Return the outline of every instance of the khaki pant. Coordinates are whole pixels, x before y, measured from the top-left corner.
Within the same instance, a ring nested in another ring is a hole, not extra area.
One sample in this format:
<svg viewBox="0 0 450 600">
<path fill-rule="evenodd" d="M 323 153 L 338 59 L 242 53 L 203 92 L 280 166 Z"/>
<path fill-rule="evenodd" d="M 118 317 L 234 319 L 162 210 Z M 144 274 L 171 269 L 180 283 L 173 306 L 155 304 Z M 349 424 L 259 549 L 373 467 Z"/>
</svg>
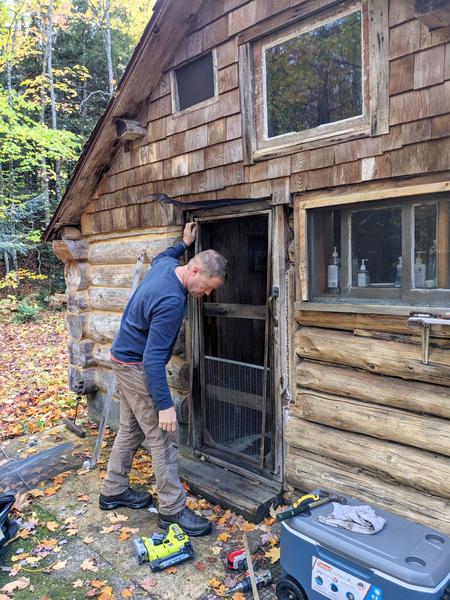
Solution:
<svg viewBox="0 0 450 600">
<path fill-rule="evenodd" d="M 123 493 L 129 487 L 129 475 L 134 454 L 145 439 L 147 441 L 152 458 L 152 464 L 158 490 L 159 502 L 159 512 L 166 514 L 176 514 L 185 507 L 185 492 L 178 475 L 178 432 L 165 432 L 158 427 L 158 413 L 147 389 L 144 369 L 142 365 L 124 365 L 112 362 L 121 396 L 120 409 L 120 426 L 111 452 L 106 475 L 102 488 L 102 494 L 109 496 Z"/>
</svg>

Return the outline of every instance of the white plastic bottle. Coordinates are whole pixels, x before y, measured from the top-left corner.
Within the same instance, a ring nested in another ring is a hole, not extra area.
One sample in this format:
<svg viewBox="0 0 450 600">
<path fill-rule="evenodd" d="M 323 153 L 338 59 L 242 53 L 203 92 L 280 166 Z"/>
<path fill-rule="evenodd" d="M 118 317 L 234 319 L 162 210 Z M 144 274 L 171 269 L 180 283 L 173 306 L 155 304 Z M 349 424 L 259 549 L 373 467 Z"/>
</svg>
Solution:
<svg viewBox="0 0 450 600">
<path fill-rule="evenodd" d="M 358 287 L 367 287 L 368 285 L 368 273 L 367 268 L 365 263 L 369 260 L 367 259 L 362 259 L 361 261 L 361 265 L 358 273 L 357 284 Z"/>
<path fill-rule="evenodd" d="M 330 292 L 336 292 L 339 287 L 339 259 L 337 251 L 337 247 L 334 247 L 331 259 L 327 269 L 327 287 Z"/>
<path fill-rule="evenodd" d="M 423 251 L 417 251 L 416 261 L 414 265 L 414 284 L 415 288 L 425 288 L 426 274 L 426 265 L 422 261 L 422 255 L 427 253 Z"/>
</svg>

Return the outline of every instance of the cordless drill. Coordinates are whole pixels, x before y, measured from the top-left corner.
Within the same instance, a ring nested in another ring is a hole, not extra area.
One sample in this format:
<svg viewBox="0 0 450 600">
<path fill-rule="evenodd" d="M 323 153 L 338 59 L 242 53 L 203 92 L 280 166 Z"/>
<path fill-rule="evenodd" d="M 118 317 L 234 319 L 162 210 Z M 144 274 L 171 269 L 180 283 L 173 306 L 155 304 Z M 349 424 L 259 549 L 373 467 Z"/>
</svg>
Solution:
<svg viewBox="0 0 450 600">
<path fill-rule="evenodd" d="M 133 539 L 133 544 L 136 557 L 139 564 L 149 562 L 152 571 L 160 571 L 170 566 L 178 564 L 195 556 L 194 551 L 188 536 L 184 532 L 177 524 L 171 524 L 168 529 L 166 536 L 156 534 L 151 537 L 141 537 Z"/>
<path fill-rule="evenodd" d="M 272 576 L 269 570 L 263 570 L 255 573 L 255 579 L 257 588 L 265 587 L 269 585 L 272 581 Z M 250 576 L 247 576 L 240 582 L 227 592 L 229 594 L 233 594 L 237 592 L 246 593 L 252 589 Z"/>
</svg>

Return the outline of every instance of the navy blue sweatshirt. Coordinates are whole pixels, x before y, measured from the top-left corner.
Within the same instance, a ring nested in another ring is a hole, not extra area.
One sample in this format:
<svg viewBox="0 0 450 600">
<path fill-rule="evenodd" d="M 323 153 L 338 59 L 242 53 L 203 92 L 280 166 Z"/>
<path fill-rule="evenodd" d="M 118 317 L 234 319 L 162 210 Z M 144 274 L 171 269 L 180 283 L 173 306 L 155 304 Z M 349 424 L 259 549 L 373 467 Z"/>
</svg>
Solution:
<svg viewBox="0 0 450 600">
<path fill-rule="evenodd" d="M 122 317 L 120 328 L 111 348 L 112 355 L 119 361 L 127 363 L 143 363 L 146 375 L 148 389 L 154 401 L 157 410 L 163 410 L 173 406 L 172 400 L 166 377 L 166 365 L 171 356 L 184 316 L 187 292 L 175 273 L 175 268 L 180 265 L 178 260 L 186 248 L 185 243 L 181 242 L 174 247 L 170 247 L 153 259 L 152 264 L 143 281 L 129 300 Z"/>
</svg>

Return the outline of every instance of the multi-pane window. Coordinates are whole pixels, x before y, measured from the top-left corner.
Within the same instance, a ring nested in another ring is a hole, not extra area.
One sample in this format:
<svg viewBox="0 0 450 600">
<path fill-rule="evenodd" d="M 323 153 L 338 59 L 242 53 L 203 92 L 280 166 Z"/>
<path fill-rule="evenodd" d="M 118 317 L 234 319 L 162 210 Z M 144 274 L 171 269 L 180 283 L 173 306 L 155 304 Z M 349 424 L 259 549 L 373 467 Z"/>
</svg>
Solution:
<svg viewBox="0 0 450 600">
<path fill-rule="evenodd" d="M 174 88 L 175 103 L 174 110 L 182 110 L 200 103 L 215 96 L 215 87 L 214 68 L 213 53 L 210 52 L 197 59 L 175 69 L 174 76 L 175 90 Z"/>
<path fill-rule="evenodd" d="M 300 132 L 360 115 L 363 111 L 362 72 L 362 36 L 361 11 L 357 10 L 339 18 L 332 20 L 263 48 L 265 70 L 265 121 L 266 137 L 270 138 L 294 132 Z"/>
<path fill-rule="evenodd" d="M 394 300 L 415 303 L 437 304 L 448 301 L 450 285 L 450 199 L 438 197 L 423 197 L 417 200 L 403 200 L 399 203 L 365 203 L 353 206 L 311 210 L 308 215 L 309 239 L 309 274 L 312 298 L 334 301 L 353 298 L 366 299 Z"/>
</svg>

